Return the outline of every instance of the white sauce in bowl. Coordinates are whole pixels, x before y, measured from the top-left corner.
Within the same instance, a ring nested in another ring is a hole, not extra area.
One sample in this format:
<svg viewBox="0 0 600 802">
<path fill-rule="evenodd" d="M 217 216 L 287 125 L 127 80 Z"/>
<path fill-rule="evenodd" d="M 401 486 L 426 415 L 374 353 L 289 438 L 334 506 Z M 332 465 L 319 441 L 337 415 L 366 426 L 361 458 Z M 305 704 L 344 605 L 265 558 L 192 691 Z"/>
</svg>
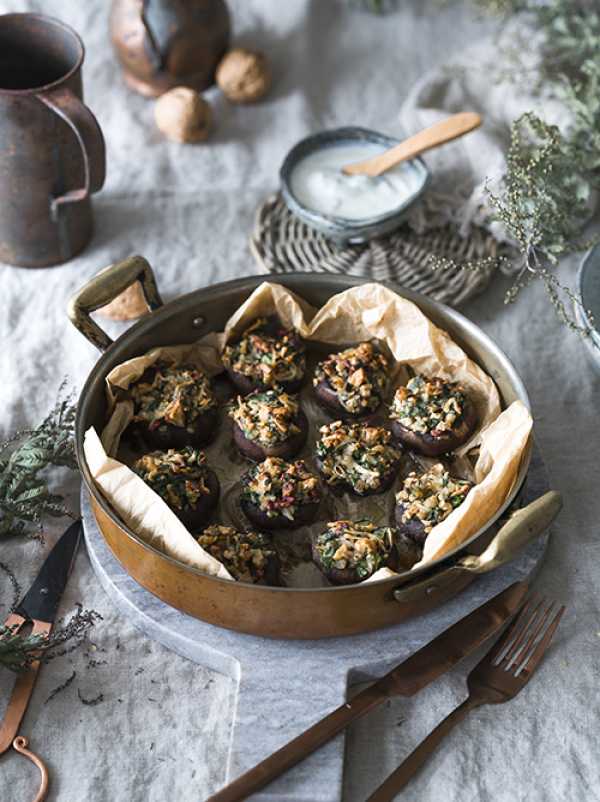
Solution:
<svg viewBox="0 0 600 802">
<path fill-rule="evenodd" d="M 304 207 L 320 213 L 352 220 L 360 220 L 380 216 L 395 210 L 416 193 L 422 187 L 422 178 L 409 162 L 400 164 L 377 177 L 357 175 L 347 176 L 340 170 L 343 166 L 369 158 L 387 149 L 384 145 L 369 142 L 347 143 L 325 146 L 300 160 L 291 173 L 290 183 L 292 193 Z"/>
</svg>

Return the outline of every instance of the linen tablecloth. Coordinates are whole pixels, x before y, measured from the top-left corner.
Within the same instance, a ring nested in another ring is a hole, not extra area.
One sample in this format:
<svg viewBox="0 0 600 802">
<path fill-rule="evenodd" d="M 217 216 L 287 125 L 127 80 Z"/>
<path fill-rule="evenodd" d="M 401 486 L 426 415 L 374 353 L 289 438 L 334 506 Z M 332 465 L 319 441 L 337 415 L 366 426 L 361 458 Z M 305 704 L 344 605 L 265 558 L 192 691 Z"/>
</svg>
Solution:
<svg viewBox="0 0 600 802">
<path fill-rule="evenodd" d="M 347 4 L 330 0 L 240 0 L 231 3 L 235 41 L 265 50 L 274 64 L 274 88 L 264 103 L 235 107 L 214 91 L 208 95 L 215 108 L 215 129 L 206 145 L 184 146 L 166 142 L 153 125 L 153 103 L 126 90 L 108 40 L 108 0 L 0 1 L 0 12 L 32 10 L 56 15 L 80 31 L 87 48 L 84 76 L 86 99 L 100 121 L 107 141 L 108 179 L 95 203 L 96 233 L 82 255 L 63 267 L 39 271 L 0 266 L 0 435 L 39 421 L 52 405 L 63 375 L 79 390 L 98 353 L 69 325 L 64 310 L 71 293 L 100 268 L 136 251 L 149 258 L 166 299 L 208 284 L 255 271 L 247 242 L 257 204 L 276 187 L 278 166 L 289 147 L 308 132 L 344 124 L 358 124 L 397 134 L 401 104 L 418 77 L 487 34 L 494 24 L 477 16 L 471 5 L 403 0 L 393 14 L 382 18 L 347 9 Z M 538 581 L 538 588 L 569 605 L 555 645 L 534 682 L 513 703 L 476 712 L 455 731 L 403 797 L 424 802 L 518 802 L 587 802 L 600 798 L 600 762 L 598 756 L 600 617 L 600 571 L 598 467 L 598 378 L 589 367 L 582 344 L 557 323 L 540 287 L 532 286 L 514 306 L 503 306 L 504 279 L 463 310 L 500 344 L 519 369 L 531 396 L 538 440 L 555 488 L 564 493 L 565 505 Z M 235 696 L 233 681 L 194 665 L 143 637 L 115 612 L 95 578 L 82 549 L 61 610 L 67 614 L 78 600 L 105 616 L 92 633 L 93 646 L 57 660 L 43 670 L 23 727 L 51 769 L 53 802 L 185 802 L 204 798 L 223 782 Z M 344 802 L 362 801 L 399 761 L 465 694 L 464 665 L 412 700 L 396 700 L 350 729 L 347 742 Z M 11 754 L 0 759 L 0 801 L 29 800 L 38 780 L 34 768 Z M 36 573 L 45 551 L 35 542 L 15 539 L 0 543 L 0 560 L 12 566 L 24 588 Z M 77 507 L 78 479 L 70 475 L 55 478 Z M 8 697 L 13 676 L 0 672 L 0 716 Z M 67 689 L 46 703 L 48 695 L 76 669 L 76 678 Z M 4 576 L 0 580 L 0 616 L 11 600 Z M 51 544 L 64 527 L 59 522 L 48 527 L 47 544 Z M 561 266 L 563 278 L 573 278 L 574 262 Z M 101 693 L 104 699 L 93 707 L 80 702 Z M 123 330 L 123 324 L 108 324 L 112 336 Z"/>
</svg>

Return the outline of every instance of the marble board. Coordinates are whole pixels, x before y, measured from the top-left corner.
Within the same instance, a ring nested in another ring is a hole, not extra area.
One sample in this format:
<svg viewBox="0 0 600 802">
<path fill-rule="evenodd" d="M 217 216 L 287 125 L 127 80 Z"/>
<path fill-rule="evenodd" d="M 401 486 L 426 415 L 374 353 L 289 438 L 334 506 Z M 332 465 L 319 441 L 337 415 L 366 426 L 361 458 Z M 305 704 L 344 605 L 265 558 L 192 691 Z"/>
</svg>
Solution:
<svg viewBox="0 0 600 802">
<path fill-rule="evenodd" d="M 86 491 L 82 487 L 81 502 L 86 544 L 93 568 L 105 591 L 122 614 L 146 635 L 194 662 L 231 677 L 237 684 L 235 717 L 226 775 L 230 781 L 260 761 L 346 700 L 349 685 L 378 678 L 454 623 L 513 583 L 534 576 L 543 558 L 549 534 L 545 534 L 520 554 L 513 562 L 477 579 L 455 599 L 425 615 L 386 629 L 351 637 L 306 641 L 275 640 L 246 635 L 219 628 L 190 617 L 164 603 L 143 588 L 127 574 L 109 550 L 95 522 Z M 254 802 L 336 802 L 341 799 L 344 755 L 344 738 L 342 734 L 250 799 Z M 538 450 L 534 449 L 533 459 L 521 501 L 523 506 L 549 489 L 546 471 Z"/>
</svg>

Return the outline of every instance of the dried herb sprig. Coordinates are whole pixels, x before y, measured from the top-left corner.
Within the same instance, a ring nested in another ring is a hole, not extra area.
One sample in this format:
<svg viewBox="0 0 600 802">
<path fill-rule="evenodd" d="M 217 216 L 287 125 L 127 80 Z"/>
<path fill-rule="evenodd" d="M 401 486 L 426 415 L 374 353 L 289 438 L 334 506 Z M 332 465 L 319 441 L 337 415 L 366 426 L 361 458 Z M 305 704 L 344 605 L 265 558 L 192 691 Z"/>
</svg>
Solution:
<svg viewBox="0 0 600 802">
<path fill-rule="evenodd" d="M 36 660 L 48 661 L 62 655 L 69 653 L 78 647 L 85 639 L 90 629 L 102 616 L 95 611 L 85 610 L 78 603 L 76 613 L 65 623 L 59 622 L 57 627 L 48 638 L 38 635 L 27 634 L 23 636 L 12 628 L 0 624 L 0 665 L 16 672 L 24 670 Z"/>
<path fill-rule="evenodd" d="M 40 535 L 44 516 L 59 517 L 73 515 L 65 506 L 64 499 L 60 494 L 50 492 L 45 470 L 50 466 L 77 469 L 74 451 L 74 433 L 75 409 L 72 394 L 66 394 L 64 381 L 59 391 L 59 396 L 54 408 L 36 429 L 18 432 L 0 444 L 0 536 L 31 532 L 31 524 Z"/>
</svg>

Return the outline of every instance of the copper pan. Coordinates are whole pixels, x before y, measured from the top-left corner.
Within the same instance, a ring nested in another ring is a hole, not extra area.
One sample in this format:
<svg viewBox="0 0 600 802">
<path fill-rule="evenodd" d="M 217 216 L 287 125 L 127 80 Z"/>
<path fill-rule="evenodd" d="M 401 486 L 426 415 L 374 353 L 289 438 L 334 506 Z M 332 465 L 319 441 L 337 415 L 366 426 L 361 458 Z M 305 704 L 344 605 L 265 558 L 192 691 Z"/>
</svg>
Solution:
<svg viewBox="0 0 600 802">
<path fill-rule="evenodd" d="M 555 493 L 511 521 L 480 560 L 466 556 L 515 501 L 526 476 L 532 454 L 529 446 L 522 462 L 516 484 L 505 503 L 480 531 L 453 553 L 423 569 L 378 582 L 342 587 L 314 589 L 269 588 L 213 578 L 171 559 L 150 546 L 124 525 L 93 483 L 83 452 L 84 433 L 91 424 L 100 432 L 106 420 L 105 377 L 114 366 L 155 346 L 190 342 L 209 331 L 222 330 L 227 319 L 263 280 L 264 276 L 247 277 L 200 289 L 163 305 L 150 265 L 137 255 L 103 270 L 75 295 L 69 306 L 69 316 L 76 327 L 103 352 L 90 374 L 79 398 L 76 427 L 76 450 L 83 477 L 100 530 L 114 555 L 136 581 L 168 604 L 209 623 L 246 633 L 281 638 L 315 638 L 354 634 L 394 624 L 439 605 L 465 588 L 476 575 L 512 558 L 520 546 L 535 533 L 540 532 L 561 505 Z M 433 322 L 450 333 L 454 340 L 494 378 L 506 406 L 518 398 L 529 406 L 527 394 L 518 374 L 505 355 L 490 338 L 458 312 L 417 293 L 389 284 L 389 288 L 418 305 Z M 106 304 L 138 279 L 151 312 L 113 342 L 89 315 Z M 318 308 L 333 295 L 363 282 L 360 278 L 319 274 L 288 274 L 275 279 Z"/>
</svg>

